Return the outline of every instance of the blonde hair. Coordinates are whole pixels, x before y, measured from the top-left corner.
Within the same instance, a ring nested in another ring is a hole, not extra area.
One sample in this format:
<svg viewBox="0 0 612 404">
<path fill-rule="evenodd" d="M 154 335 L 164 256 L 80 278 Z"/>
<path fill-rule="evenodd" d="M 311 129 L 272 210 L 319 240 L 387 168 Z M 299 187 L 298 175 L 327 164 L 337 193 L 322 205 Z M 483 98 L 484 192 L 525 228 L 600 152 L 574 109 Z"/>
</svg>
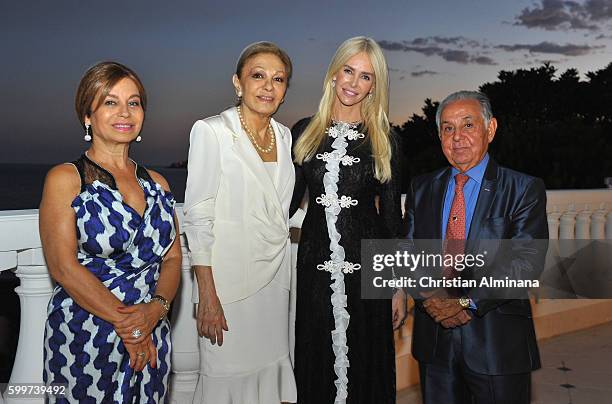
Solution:
<svg viewBox="0 0 612 404">
<path fill-rule="evenodd" d="M 305 161 L 309 161 L 321 146 L 327 136 L 325 130 L 330 125 L 332 118 L 332 107 L 336 97 L 335 89 L 332 85 L 332 77 L 339 72 L 350 58 L 359 53 L 364 52 L 368 55 L 374 71 L 375 79 L 372 94 L 361 101 L 361 113 L 371 146 L 374 163 L 375 178 L 382 182 L 388 182 L 391 178 L 391 161 L 392 148 L 390 138 L 390 126 L 388 118 L 388 99 L 389 87 L 388 70 L 385 58 L 379 45 L 371 38 L 359 36 L 347 40 L 340 45 L 330 63 L 323 83 L 323 95 L 319 104 L 318 110 L 298 140 L 294 148 L 295 162 L 300 165 Z"/>
</svg>

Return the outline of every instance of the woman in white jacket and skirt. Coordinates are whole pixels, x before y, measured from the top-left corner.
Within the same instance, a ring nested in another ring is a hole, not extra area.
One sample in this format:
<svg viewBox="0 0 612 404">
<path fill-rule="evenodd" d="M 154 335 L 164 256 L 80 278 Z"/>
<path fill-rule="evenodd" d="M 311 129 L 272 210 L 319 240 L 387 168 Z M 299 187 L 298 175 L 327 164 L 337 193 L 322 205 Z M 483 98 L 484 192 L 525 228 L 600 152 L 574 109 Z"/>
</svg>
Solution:
<svg viewBox="0 0 612 404">
<path fill-rule="evenodd" d="M 271 118 L 283 101 L 291 76 L 292 64 L 286 53 L 271 42 L 258 42 L 247 47 L 239 57 L 233 83 L 239 101 L 237 105 L 217 115 L 196 122 L 191 130 L 187 183 L 184 208 L 185 218 L 184 226 L 192 265 L 196 274 L 198 291 L 197 324 L 200 341 L 201 369 L 194 402 L 210 404 L 277 403 L 298 401 L 289 350 L 289 296 L 291 280 L 291 254 L 288 212 L 295 180 L 294 168 L 291 159 L 291 135 L 289 129 Z"/>
</svg>

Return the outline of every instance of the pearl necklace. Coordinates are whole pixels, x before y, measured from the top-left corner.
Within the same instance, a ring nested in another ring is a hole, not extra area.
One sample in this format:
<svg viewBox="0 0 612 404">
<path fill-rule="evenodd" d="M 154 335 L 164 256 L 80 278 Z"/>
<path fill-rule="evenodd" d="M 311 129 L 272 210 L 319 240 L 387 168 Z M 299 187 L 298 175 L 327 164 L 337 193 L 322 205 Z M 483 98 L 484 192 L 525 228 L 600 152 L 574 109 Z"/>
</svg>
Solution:
<svg viewBox="0 0 612 404">
<path fill-rule="evenodd" d="M 264 148 L 258 144 L 255 137 L 247 125 L 242 113 L 240 106 L 237 106 L 237 110 L 242 127 L 245 131 L 249 137 L 254 146 L 261 152 L 266 154 L 270 153 L 274 150 L 275 144 L 275 134 L 270 122 L 268 124 L 268 131 L 270 135 L 270 143 L 268 147 Z"/>
</svg>

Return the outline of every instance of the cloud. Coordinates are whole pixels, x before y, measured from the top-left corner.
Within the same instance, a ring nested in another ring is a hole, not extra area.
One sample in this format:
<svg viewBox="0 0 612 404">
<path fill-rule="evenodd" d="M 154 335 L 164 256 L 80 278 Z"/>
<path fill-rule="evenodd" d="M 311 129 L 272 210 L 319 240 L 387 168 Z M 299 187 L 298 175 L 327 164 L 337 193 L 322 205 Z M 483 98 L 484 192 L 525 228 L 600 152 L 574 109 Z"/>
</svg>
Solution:
<svg viewBox="0 0 612 404">
<path fill-rule="evenodd" d="M 458 63 L 465 64 L 469 63 L 470 59 L 470 55 L 466 51 L 460 50 L 443 50 L 438 53 L 444 60 Z"/>
<path fill-rule="evenodd" d="M 417 46 L 421 46 L 434 44 L 441 45 L 452 45 L 460 47 L 460 48 L 468 46 L 469 47 L 476 48 L 481 46 L 479 42 L 462 36 L 449 37 L 437 36 L 432 36 L 428 37 L 422 37 L 416 38 L 408 42 L 409 44 Z"/>
<path fill-rule="evenodd" d="M 487 56 L 475 56 L 474 58 L 473 56 L 473 61 L 478 64 L 485 65 L 497 65 L 497 63 L 491 58 Z"/>
<path fill-rule="evenodd" d="M 429 56 L 438 56 L 449 62 L 454 62 L 462 64 L 472 64 L 495 65 L 495 61 L 491 57 L 482 56 L 476 52 L 470 52 L 463 49 L 454 49 L 453 47 L 439 46 L 448 44 L 456 46 L 464 45 L 475 47 L 480 44 L 476 41 L 461 37 L 435 37 L 421 38 L 416 38 L 412 40 L 396 41 L 380 40 L 379 44 L 383 49 L 391 51 L 416 52 Z"/>
<path fill-rule="evenodd" d="M 585 8 L 593 21 L 604 21 L 612 19 L 612 0 L 588 0 L 585 4 Z"/>
<path fill-rule="evenodd" d="M 602 23 L 612 19 L 612 0 L 588 0 L 580 2 L 565 0 L 541 0 L 541 2 L 532 8 L 527 7 L 522 10 L 520 14 L 516 16 L 515 25 L 524 26 L 528 28 L 538 28 L 551 31 L 572 29 L 573 30 L 585 30 L 594 31 L 602 28 Z"/>
<path fill-rule="evenodd" d="M 558 54 L 568 56 L 578 56 L 585 55 L 596 49 L 599 49 L 605 47 L 603 45 L 597 46 L 584 45 L 570 44 L 570 43 L 563 45 L 545 41 L 538 44 L 524 44 L 502 45 L 497 45 L 495 48 L 510 52 L 521 51 L 527 51 L 530 53 Z"/>
<path fill-rule="evenodd" d="M 439 73 L 435 71 L 427 70 L 420 70 L 422 71 L 418 71 L 412 72 L 410 73 L 412 77 L 419 77 L 427 75 L 438 75 Z"/>
</svg>

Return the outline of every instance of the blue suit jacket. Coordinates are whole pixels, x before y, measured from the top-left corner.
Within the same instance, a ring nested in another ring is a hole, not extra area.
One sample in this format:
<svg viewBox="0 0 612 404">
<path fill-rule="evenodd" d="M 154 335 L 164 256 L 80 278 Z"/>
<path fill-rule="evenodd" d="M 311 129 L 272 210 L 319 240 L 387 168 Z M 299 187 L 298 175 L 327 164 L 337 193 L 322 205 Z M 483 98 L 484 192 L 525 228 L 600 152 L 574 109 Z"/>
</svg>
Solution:
<svg viewBox="0 0 612 404">
<path fill-rule="evenodd" d="M 494 299 L 487 296 L 487 290 L 478 289 L 467 293 L 476 303 L 478 308 L 470 322 L 460 328 L 464 360 L 472 371 L 483 374 L 497 375 L 529 372 L 540 367 L 540 362 L 529 300 L 525 299 Z M 465 248 L 466 253 L 472 251 L 479 240 L 490 239 L 548 240 L 545 187 L 542 180 L 499 166 L 491 157 L 482 182 Z M 406 201 L 405 229 L 409 239 L 440 239 L 443 204 L 451 169 L 445 168 L 413 179 Z M 450 354 L 452 332 L 440 326 L 425 311 L 417 294 L 413 335 L 412 351 L 415 358 L 423 363 L 446 362 Z M 526 248 L 525 251 L 513 251 L 515 260 L 521 260 L 519 267 L 531 269 L 531 276 L 537 276 L 544 267 L 545 251 Z M 500 269 L 512 271 L 514 266 Z M 518 278 L 522 274 L 510 274 Z"/>
</svg>

